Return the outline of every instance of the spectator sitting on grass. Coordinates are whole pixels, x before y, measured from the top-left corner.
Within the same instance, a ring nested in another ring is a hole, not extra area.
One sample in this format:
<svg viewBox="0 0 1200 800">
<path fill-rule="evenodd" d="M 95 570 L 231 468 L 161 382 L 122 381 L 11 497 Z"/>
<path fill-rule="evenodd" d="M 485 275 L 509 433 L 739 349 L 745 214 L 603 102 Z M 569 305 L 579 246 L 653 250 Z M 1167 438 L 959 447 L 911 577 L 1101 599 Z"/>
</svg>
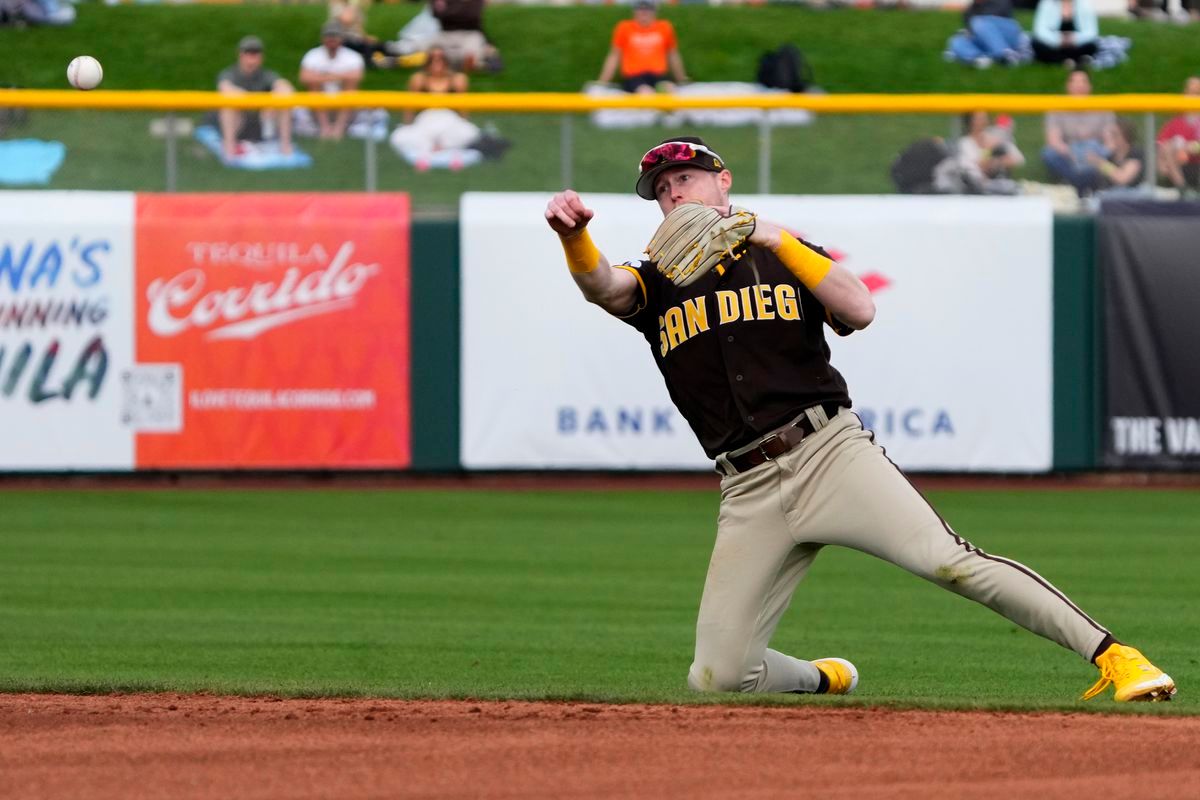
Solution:
<svg viewBox="0 0 1200 800">
<path fill-rule="evenodd" d="M 327 22 L 321 30 L 322 44 L 308 51 L 303 57 L 300 67 L 300 81 L 308 91 L 333 93 L 356 90 L 361 82 L 365 67 L 364 61 L 361 55 L 343 45 L 341 25 L 336 22 Z M 351 108 L 342 108 L 332 112 L 326 109 L 317 109 L 314 113 L 317 119 L 320 138 L 338 140 L 344 136 L 351 114 Z"/>
<path fill-rule="evenodd" d="M 335 0 L 329 4 L 329 16 L 326 24 L 335 23 L 341 28 L 343 46 L 356 52 L 361 56 L 368 67 L 389 68 L 396 65 L 396 59 L 384 42 L 366 33 L 366 16 L 371 0 Z"/>
<path fill-rule="evenodd" d="M 430 5 L 431 12 L 440 25 L 441 33 L 434 39 L 434 44 L 443 48 L 450 64 L 465 71 L 482 70 L 498 72 L 502 67 L 498 50 L 488 39 L 483 30 L 482 19 L 486 0 L 431 0 Z"/>
<path fill-rule="evenodd" d="M 13 22 L 19 19 L 32 26 L 52 26 L 59 27 L 71 25 L 76 20 L 76 11 L 72 3 L 65 0 L 14 0 L 8 3 L 0 3 L 0 22 L 10 17 Z"/>
<path fill-rule="evenodd" d="M 1027 36 L 1013 17 L 1013 0 L 974 0 L 964 11 L 965 29 L 952 36 L 948 44 L 947 56 L 951 59 L 981 68 L 985 68 L 997 63 L 1013 66 L 1023 63 L 1026 59 L 1025 53 L 1029 46 Z"/>
<path fill-rule="evenodd" d="M 277 129 L 280 152 L 285 155 L 292 154 L 291 131 L 291 116 L 287 109 L 265 109 L 257 113 L 224 107 L 218 113 L 223 153 L 228 158 L 236 156 L 239 151 L 239 143 L 245 141 L 258 141 L 272 138 L 273 129 Z M 219 92 L 226 95 L 240 95 L 252 92 L 264 92 L 279 95 L 293 94 L 293 86 L 274 71 L 264 68 L 263 42 L 258 36 L 245 36 L 238 42 L 238 63 L 225 69 L 218 75 L 217 86 Z"/>
<path fill-rule="evenodd" d="M 962 115 L 964 134 L 957 142 L 957 158 L 969 183 L 985 194 L 1016 194 L 1017 186 L 1011 179 L 1011 171 L 1025 164 L 1025 159 L 1011 137 L 1011 119 L 1008 120 L 1008 127 L 993 123 L 989 114 L 984 111 L 976 111 Z"/>
<path fill-rule="evenodd" d="M 469 80 L 466 74 L 456 71 L 450 67 L 448 55 L 444 49 L 435 45 L 428 50 L 426 64 L 424 68 L 413 73 L 408 82 L 407 91 L 437 94 L 448 93 L 466 93 L 469 87 Z M 412 122 L 414 114 L 410 108 L 405 115 L 405 123 Z"/>
<path fill-rule="evenodd" d="M 480 138 L 481 132 L 479 128 L 457 112 L 447 108 L 427 108 L 414 115 L 411 109 L 405 112 L 405 124 L 394 131 L 390 139 L 393 147 L 420 171 L 428 169 L 436 152 L 464 150 Z M 438 94 L 467 92 L 468 87 L 467 75 L 450 68 L 448 55 L 440 46 L 429 48 L 426 67 L 410 76 L 408 91 Z M 450 163 L 452 169 L 460 169 L 463 162 L 457 160 Z"/>
<path fill-rule="evenodd" d="M 619 22 L 613 32 L 611 48 L 604 62 L 599 78 L 600 83 L 610 83 L 620 67 L 622 89 L 632 93 L 652 93 L 657 89 L 672 90 L 675 86 L 668 82 L 668 69 L 678 83 L 687 83 L 687 77 L 677 45 L 675 30 L 669 21 L 657 19 L 654 0 L 636 0 L 632 19 Z"/>
<path fill-rule="evenodd" d="M 1102 138 L 1108 155 L 1101 155 L 1096 152 L 1089 152 L 1087 157 L 1090 165 L 1096 169 L 1096 178 L 1092 188 L 1101 194 L 1116 194 L 1137 190 L 1144 177 L 1145 155 L 1137 143 L 1136 127 L 1129 120 L 1119 119 L 1105 126 Z"/>
<path fill-rule="evenodd" d="M 1042 151 L 1043 162 L 1052 176 L 1070 183 L 1082 197 L 1096 184 L 1097 170 L 1087 155 L 1093 152 L 1105 157 L 1109 155 L 1103 141 L 1105 127 L 1115 122 L 1114 113 L 1106 111 L 1088 111 L 1084 112 L 1052 112 L 1047 114 L 1045 120 L 1046 145 Z M 1071 72 L 1066 83 L 1067 95 L 1084 96 L 1091 94 L 1091 81 L 1086 71 L 1078 69 Z"/>
<path fill-rule="evenodd" d="M 1130 15 L 1138 19 L 1147 20 L 1165 21 L 1170 20 L 1177 22 L 1184 23 L 1191 21 L 1200 21 L 1200 0 L 1179 0 L 1179 8 L 1172 14 L 1169 10 L 1169 0 L 1128 0 L 1128 10 Z"/>
<path fill-rule="evenodd" d="M 1088 0 L 1039 0 L 1033 23 L 1032 44 L 1035 58 L 1042 63 L 1065 64 L 1070 68 L 1089 65 L 1097 52 L 1099 35 L 1097 15 Z"/>
<path fill-rule="evenodd" d="M 1188 190 L 1200 192 L 1200 111 L 1193 111 L 1173 117 L 1166 123 L 1157 136 L 1157 164 L 1159 176 L 1166 178 L 1181 194 Z M 1200 97 L 1200 76 L 1191 76 L 1185 82 L 1183 94 L 1187 96 Z"/>
</svg>

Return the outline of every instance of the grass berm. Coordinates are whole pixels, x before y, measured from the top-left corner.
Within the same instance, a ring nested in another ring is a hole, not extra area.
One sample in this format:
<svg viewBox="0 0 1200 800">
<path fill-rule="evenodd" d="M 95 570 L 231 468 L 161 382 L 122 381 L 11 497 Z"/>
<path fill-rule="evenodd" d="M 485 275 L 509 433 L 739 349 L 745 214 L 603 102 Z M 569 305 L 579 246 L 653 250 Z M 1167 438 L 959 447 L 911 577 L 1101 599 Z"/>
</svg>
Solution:
<svg viewBox="0 0 1200 800">
<path fill-rule="evenodd" d="M 982 71 L 946 63 L 940 58 L 946 40 L 962 23 L 958 12 L 892 12 L 843 9 L 821 11 L 787 6 L 713 7 L 687 6 L 664 7 L 661 15 L 675 24 L 689 73 L 695 81 L 753 80 L 759 55 L 788 40 L 799 45 L 814 66 L 817 83 L 828 92 L 971 92 L 1062 93 L 1064 70 L 1040 65 Z M 294 80 L 301 55 L 317 43 L 324 5 L 151 6 L 83 3 L 76 24 L 67 28 L 0 29 L 0 83 L 33 88 L 66 88 L 65 66 L 76 54 L 93 54 L 105 65 L 104 89 L 212 89 L 217 71 L 234 62 L 236 41 L 249 32 L 265 38 L 267 65 Z M 814 125 L 773 130 L 773 193 L 891 193 L 888 165 L 903 147 L 921 136 L 952 134 L 953 121 L 941 115 L 840 115 L 820 117 Z M 577 91 L 599 73 L 613 25 L 630 13 L 623 7 L 525 7 L 500 5 L 488 8 L 485 27 L 504 53 L 505 68 L 500 74 L 473 76 L 472 91 Z M 26 127 L 5 134 L 63 141 L 69 156 L 48 188 L 159 191 L 165 189 L 164 142 L 149 135 L 152 113 L 37 110 Z M 409 191 L 419 212 L 452 212 L 462 191 L 554 191 L 560 185 L 560 115 L 479 114 L 473 120 L 493 124 L 514 144 L 502 160 L 457 172 L 416 172 L 385 146 L 379 153 L 379 189 Z M 352 191 L 364 188 L 364 147 L 360 141 L 302 142 L 316 160 L 311 169 L 251 174 L 221 167 L 195 144 L 180 149 L 179 191 Z M 1093 76 L 1097 93 L 1179 92 L 1186 76 L 1197 71 L 1193 28 L 1104 19 L 1101 31 L 1134 39 L 1131 61 Z M 674 129 L 600 130 L 578 116 L 572 129 L 573 184 L 583 192 L 630 192 L 637 156 Z M 713 141 L 735 172 L 735 192 L 756 192 L 758 130 L 745 128 L 688 128 Z M 1030 162 L 1020 176 L 1045 179 L 1037 154 L 1042 142 L 1041 117 L 1017 117 L 1017 141 Z M 419 10 L 415 4 L 373 5 L 368 28 L 377 36 L 390 39 Z M 364 89 L 402 89 L 408 70 L 368 72 Z"/>
</svg>

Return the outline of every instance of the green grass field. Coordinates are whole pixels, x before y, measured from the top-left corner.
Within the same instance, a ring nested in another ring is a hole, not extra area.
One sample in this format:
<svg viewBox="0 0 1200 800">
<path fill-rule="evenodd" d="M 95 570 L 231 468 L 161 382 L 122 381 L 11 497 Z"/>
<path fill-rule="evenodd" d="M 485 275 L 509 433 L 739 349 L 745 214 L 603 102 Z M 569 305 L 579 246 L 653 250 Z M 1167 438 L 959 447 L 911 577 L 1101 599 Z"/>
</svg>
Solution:
<svg viewBox="0 0 1200 800">
<path fill-rule="evenodd" d="M 581 699 L 601 701 L 698 702 L 683 686 L 692 648 L 695 613 L 713 534 L 717 497 L 713 492 L 469 491 L 310 490 L 286 491 L 6 491 L 0 495 L 0 690 L 75 692 L 167 690 L 298 695 Z M 855 703 L 937 707 L 1119 710 L 1111 700 L 1075 701 L 1096 673 L 1074 655 L 1011 625 L 985 609 L 856 552 L 828 549 L 821 555 L 776 634 L 775 647 L 803 656 L 845 655 L 863 674 Z M 1200 620 L 1195 570 L 1200 561 L 1200 494 L 1183 491 L 938 491 L 932 499 L 956 528 L 986 550 L 1024 561 L 1061 587 L 1079 604 L 1170 672 L 1181 687 L 1176 703 L 1136 706 L 1140 712 L 1197 714 Z M 849 698 L 720 697 L 720 702 L 849 702 Z"/>
<path fill-rule="evenodd" d="M 848 9 L 821 11 L 799 8 L 678 6 L 662 12 L 678 27 L 681 49 L 693 80 L 753 80 L 760 53 L 788 40 L 800 44 L 814 66 L 817 83 L 830 92 L 1062 92 L 1063 70 L 1041 66 L 980 71 L 942 62 L 944 41 L 962 22 L 953 12 L 876 12 Z M 325 11 L 322 5 L 152 6 L 81 4 L 77 24 L 67 29 L 0 29 L 0 84 L 66 89 L 65 66 L 73 55 L 91 52 L 105 64 L 105 89 L 210 89 L 219 70 L 233 62 L 236 39 L 247 33 L 261 34 L 267 42 L 267 64 L 293 79 L 302 53 L 314 44 Z M 772 191 L 779 193 L 891 193 L 888 166 L 898 152 L 920 136 L 951 134 L 951 121 L 936 115 L 872 116 L 825 116 L 809 127 L 777 129 L 773 135 Z M 629 14 L 623 7 L 550 8 L 498 6 L 488 9 L 487 28 L 505 55 L 506 69 L 498 75 L 475 77 L 473 91 L 576 91 L 598 75 L 613 24 Z M 34 111 L 29 126 L 6 134 L 63 141 L 69 156 L 49 188 L 160 191 L 166 187 L 163 141 L 149 136 L 150 114 Z M 478 121 L 494 123 L 515 144 L 503 160 L 456 173 L 417 173 L 385 145 L 379 150 L 379 189 L 410 191 L 417 209 L 440 212 L 455 209 L 461 191 L 552 191 L 562 186 L 558 115 L 479 115 Z M 223 168 L 204 150 L 187 142 L 181 149 L 177 189 L 184 191 L 325 191 L 364 188 L 362 142 L 303 142 L 316 161 L 312 169 L 252 174 Z M 1102 31 L 1134 38 L 1131 62 L 1095 76 L 1096 92 L 1178 92 L 1186 75 L 1196 72 L 1194 28 L 1105 20 Z M 678 131 L 667 128 L 621 131 L 599 130 L 583 117 L 575 119 L 572 184 L 584 192 L 627 192 L 636 158 L 653 142 Z M 697 129 L 719 148 L 738 176 L 735 192 L 756 191 L 757 128 Z M 370 31 L 390 39 L 419 8 L 415 3 L 377 5 L 371 10 Z M 1046 176 L 1037 156 L 1042 137 L 1040 118 L 1020 119 L 1017 138 L 1030 163 L 1020 176 L 1043 181 Z M 368 72 L 365 89 L 403 89 L 409 71 Z"/>
<path fill-rule="evenodd" d="M 897 13 L 851 9 L 819 10 L 783 5 L 760 7 L 717 7 L 688 5 L 664 8 L 661 15 L 674 23 L 690 77 L 697 81 L 753 80 L 759 55 L 789 40 L 799 45 L 813 64 L 817 83 L 830 92 L 1061 92 L 1065 76 L 1062 68 L 1033 65 L 1021 69 L 981 71 L 945 64 L 940 57 L 947 38 L 963 24 L 959 12 L 930 11 Z M 213 89 L 217 72 L 234 61 L 237 39 L 250 32 L 262 36 L 267 45 L 266 64 L 293 78 L 303 52 L 319 43 L 318 31 L 326 13 L 324 4 L 168 5 L 106 5 L 83 1 L 76 24 L 67 28 L 0 29 L 0 51 L 8 55 L 0 64 L 0 82 L 35 88 L 67 88 L 64 71 L 70 58 L 83 52 L 97 56 L 105 66 L 104 89 Z M 597 78 L 616 21 L 629 17 L 629 8 L 614 6 L 537 7 L 502 5 L 488 7 L 484 26 L 505 56 L 505 69 L 497 75 L 472 77 L 473 91 L 578 91 L 584 82 Z M 1096 92 L 1178 92 L 1186 76 L 1196 71 L 1194 28 L 1104 19 L 1101 32 L 1134 39 L 1130 62 L 1095 75 Z M 369 32 L 389 40 L 421 7 L 416 3 L 375 4 L 370 11 Z M 408 71 L 368 72 L 367 89 L 402 89 Z M 1017 16 L 1028 30 L 1032 15 L 1024 11 Z"/>
</svg>

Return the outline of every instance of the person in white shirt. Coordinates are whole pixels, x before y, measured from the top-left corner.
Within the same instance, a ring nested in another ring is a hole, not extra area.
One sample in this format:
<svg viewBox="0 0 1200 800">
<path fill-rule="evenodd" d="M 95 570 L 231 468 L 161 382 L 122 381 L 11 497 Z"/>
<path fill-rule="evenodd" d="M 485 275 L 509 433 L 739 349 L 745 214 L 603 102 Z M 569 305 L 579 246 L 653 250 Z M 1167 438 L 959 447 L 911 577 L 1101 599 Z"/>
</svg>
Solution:
<svg viewBox="0 0 1200 800">
<path fill-rule="evenodd" d="M 306 53 L 300 63 L 300 83 L 309 91 L 331 93 L 356 90 L 361 82 L 365 69 L 365 62 L 360 54 L 344 46 L 341 26 L 336 22 L 329 22 L 321 29 L 322 44 Z M 334 112 L 324 109 L 317 109 L 314 113 L 317 120 L 321 139 L 341 139 L 344 135 L 351 116 L 351 109 L 345 108 Z"/>
</svg>

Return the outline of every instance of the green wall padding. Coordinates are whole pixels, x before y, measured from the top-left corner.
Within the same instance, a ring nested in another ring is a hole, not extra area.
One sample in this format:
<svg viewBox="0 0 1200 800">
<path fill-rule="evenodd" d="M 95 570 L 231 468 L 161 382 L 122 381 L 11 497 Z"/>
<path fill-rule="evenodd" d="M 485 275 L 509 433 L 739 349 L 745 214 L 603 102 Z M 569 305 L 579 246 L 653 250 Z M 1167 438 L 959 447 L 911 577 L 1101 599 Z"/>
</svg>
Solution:
<svg viewBox="0 0 1200 800">
<path fill-rule="evenodd" d="M 1095 219 L 1089 216 L 1056 216 L 1054 221 L 1053 374 L 1054 395 L 1053 406 L 1053 462 L 1055 470 L 1089 470 L 1096 467 L 1099 414 L 1098 372 L 1100 351 L 1098 319 L 1095 237 Z"/>
<path fill-rule="evenodd" d="M 460 345 L 459 229 L 458 220 L 423 220 L 412 223 L 412 369 L 413 469 L 419 471 L 451 471 L 459 469 Z M 1100 362 L 1094 218 L 1086 216 L 1057 216 L 1054 221 L 1053 374 L 1053 465 L 1056 470 L 1090 470 L 1096 468 L 1099 415 L 1098 371 Z"/>
<path fill-rule="evenodd" d="M 412 469 L 420 471 L 446 471 L 459 469 L 460 375 L 460 346 L 459 225 L 457 219 L 447 220 L 414 220 L 412 227 L 411 305 Z"/>
</svg>

